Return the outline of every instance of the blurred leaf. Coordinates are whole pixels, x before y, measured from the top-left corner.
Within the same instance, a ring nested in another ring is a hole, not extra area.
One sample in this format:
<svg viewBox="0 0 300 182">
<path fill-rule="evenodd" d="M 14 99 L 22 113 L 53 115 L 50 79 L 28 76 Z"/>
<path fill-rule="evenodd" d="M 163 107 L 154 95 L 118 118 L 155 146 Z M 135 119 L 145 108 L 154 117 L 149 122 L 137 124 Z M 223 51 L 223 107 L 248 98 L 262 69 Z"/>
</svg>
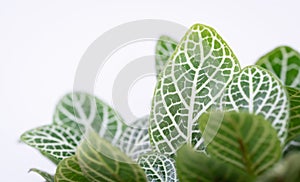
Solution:
<svg viewBox="0 0 300 182">
<path fill-rule="evenodd" d="M 136 161 L 140 155 L 144 154 L 148 152 L 152 151 L 150 143 L 149 135 L 148 131 L 149 121 L 149 117 L 147 116 L 142 118 L 138 119 L 125 129 L 125 131 L 123 132 L 121 137 L 117 146 L 125 153 L 134 160 Z"/>
<path fill-rule="evenodd" d="M 272 169 L 264 175 L 263 176 L 259 178 L 258 182 L 299 182 L 300 180 L 300 153 L 292 153 L 286 158 L 278 164 Z"/>
<path fill-rule="evenodd" d="M 168 61 L 175 50 L 178 43 L 174 40 L 171 38 L 167 36 L 161 36 L 158 41 L 156 45 L 156 70 L 157 76 L 161 73 L 165 66 L 167 62 Z"/>
<path fill-rule="evenodd" d="M 207 152 L 213 157 L 215 157 L 231 164 L 246 172 L 251 175 L 260 175 L 271 167 L 281 159 L 281 145 L 276 132 L 269 122 L 264 119 L 263 117 L 247 113 L 227 112 L 223 116 L 222 122 L 219 129 L 211 142 L 207 146 Z M 212 113 L 203 115 L 199 120 L 201 130 L 203 131 L 206 125 L 206 123 L 212 115 L 219 114 L 213 111 Z M 212 119 L 208 122 L 215 122 Z M 206 139 L 206 135 L 204 135 L 204 140 Z"/>
<path fill-rule="evenodd" d="M 100 181 L 123 182 L 135 181 L 146 182 L 147 180 L 144 171 L 134 162 L 127 156 L 117 148 L 113 146 L 107 141 L 101 138 L 95 133 L 92 131 L 90 131 L 88 136 L 78 148 L 76 155 L 80 166 L 84 174 L 88 180 L 93 181 Z"/>
<path fill-rule="evenodd" d="M 34 168 L 33 168 L 28 171 L 30 172 L 34 172 L 38 174 L 43 177 L 46 181 L 47 182 L 54 182 L 54 176 L 44 171 Z"/>
<path fill-rule="evenodd" d="M 254 178 L 241 170 L 231 165 L 214 158 L 207 157 L 204 153 L 196 152 L 191 148 L 187 146 L 183 146 L 182 148 L 178 150 L 176 161 L 177 174 L 178 174 L 180 181 L 188 181 L 193 182 L 191 181 L 204 182 L 251 182 Z"/>
<path fill-rule="evenodd" d="M 72 156 L 70 157 L 65 159 L 60 162 L 56 170 L 55 179 L 56 182 L 90 182 L 84 175 L 82 172 L 77 159 L 76 156 Z"/>
<path fill-rule="evenodd" d="M 104 138 L 110 142 L 114 145 L 117 143 L 122 133 L 126 126 L 123 121 L 117 113 L 109 106 L 103 102 L 99 99 L 91 95 L 84 93 L 71 93 L 64 96 L 59 102 L 56 107 L 56 110 L 54 116 L 54 123 L 59 125 L 63 124 L 71 126 L 73 128 L 77 128 L 78 126 L 84 130 L 91 128 L 100 135 L 99 136 Z"/>
<path fill-rule="evenodd" d="M 287 87 L 288 95 L 289 93 L 290 107 L 290 111 L 289 126 L 289 130 L 288 137 L 287 141 L 289 141 L 300 134 L 300 90 L 293 88 Z"/>
<path fill-rule="evenodd" d="M 284 155 L 285 156 L 286 156 L 291 153 L 296 152 L 300 152 L 300 135 L 297 136 L 292 139 L 294 140 L 292 140 L 286 144 L 284 150 L 283 149 Z"/>
</svg>

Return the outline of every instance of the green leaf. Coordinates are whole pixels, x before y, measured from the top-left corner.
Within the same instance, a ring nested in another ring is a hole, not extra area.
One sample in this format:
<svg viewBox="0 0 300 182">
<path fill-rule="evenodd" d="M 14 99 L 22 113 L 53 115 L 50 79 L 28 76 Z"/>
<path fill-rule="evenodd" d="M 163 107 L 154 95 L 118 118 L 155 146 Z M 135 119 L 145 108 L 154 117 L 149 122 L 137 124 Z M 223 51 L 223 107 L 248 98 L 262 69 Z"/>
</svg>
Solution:
<svg viewBox="0 0 300 182">
<path fill-rule="evenodd" d="M 274 165 L 281 157 L 281 146 L 275 130 L 268 121 L 261 116 L 240 112 L 242 113 L 232 112 L 225 112 L 220 127 L 217 133 L 213 139 L 207 146 L 207 150 L 210 155 L 229 163 L 245 171 L 251 175 L 260 175 Z M 209 118 L 213 115 L 219 114 L 213 111 L 212 113 L 203 115 L 199 120 L 201 130 L 203 131 Z M 206 139 L 206 135 L 204 135 L 204 140 Z"/>
<path fill-rule="evenodd" d="M 240 74 L 234 78 L 230 84 L 228 85 L 222 98 L 221 104 L 224 110 L 229 111 L 244 111 L 258 115 L 263 116 L 266 120 L 270 121 L 278 133 L 278 137 L 283 145 L 287 136 L 287 132 L 289 113 L 289 107 L 288 96 L 285 89 L 282 85 L 280 81 L 271 73 L 264 69 L 258 66 L 248 66 L 242 70 Z"/>
<path fill-rule="evenodd" d="M 158 41 L 156 45 L 156 70 L 157 76 L 161 73 L 165 66 L 167 62 L 168 61 L 175 50 L 178 43 L 174 40 L 171 38 L 167 36 L 161 36 Z"/>
<path fill-rule="evenodd" d="M 288 137 L 287 141 L 290 141 L 300 134 L 300 90 L 293 88 L 287 87 L 288 95 L 289 93 L 290 108 L 289 127 L 288 133 Z"/>
<path fill-rule="evenodd" d="M 34 172 L 38 174 L 43 177 L 46 181 L 47 182 L 54 182 L 54 176 L 44 171 L 34 168 L 33 168 L 28 171 L 30 172 Z"/>
<path fill-rule="evenodd" d="M 268 172 L 259 178 L 258 182 L 299 182 L 300 180 L 300 162 L 299 164 L 300 158 L 300 153 L 294 153 L 290 155 L 284 160 L 282 161 L 278 164 L 272 169 Z"/>
<path fill-rule="evenodd" d="M 248 182 L 253 181 L 253 177 L 247 174 L 241 170 L 231 165 L 214 158 L 207 157 L 204 153 L 196 152 L 191 148 L 187 146 L 183 146 L 180 150 L 179 148 L 176 158 L 176 167 L 178 176 L 181 181 L 185 181 L 210 182 Z"/>
<path fill-rule="evenodd" d="M 156 150 L 161 153 L 171 155 L 175 153 L 177 149 L 186 143 L 192 145 L 199 150 L 203 149 L 201 137 L 197 121 L 200 116 L 212 107 L 219 98 L 226 86 L 234 76 L 239 73 L 240 67 L 236 57 L 229 47 L 216 31 L 210 27 L 199 24 L 192 26 L 181 41 L 161 74 L 156 87 L 152 103 L 152 107 L 150 117 L 150 139 Z"/>
<path fill-rule="evenodd" d="M 140 155 L 150 152 L 152 149 L 150 143 L 149 135 L 148 130 L 149 126 L 149 116 L 148 116 L 141 118 L 132 123 L 130 127 L 129 125 L 122 134 L 122 135 L 117 146 L 125 153 L 134 160 L 137 160 Z"/>
<path fill-rule="evenodd" d="M 256 64 L 276 74 L 280 79 L 283 83 L 284 85 L 300 89 L 300 53 L 295 50 L 289 47 L 285 46 L 281 46 L 276 48 L 259 59 Z"/>
<path fill-rule="evenodd" d="M 76 156 L 72 156 L 70 157 L 65 159 L 60 162 L 56 170 L 55 179 L 56 182 L 90 182 L 84 175 L 82 172 L 77 159 Z"/>
<path fill-rule="evenodd" d="M 82 133 L 79 129 L 75 129 L 65 125 L 58 125 L 54 124 L 52 125 L 48 125 L 37 128 L 26 132 L 21 136 L 21 140 L 28 145 L 37 149 L 44 155 L 49 158 L 57 164 L 61 160 L 67 157 L 74 155 L 77 147 L 82 137 Z"/>
<path fill-rule="evenodd" d="M 56 110 L 54 116 L 54 124 L 65 124 L 69 125 L 74 128 L 78 127 L 78 125 L 85 129 L 89 128 L 93 128 L 99 135 L 99 136 L 104 138 L 110 142 L 114 145 L 117 143 L 122 133 L 126 126 L 123 121 L 117 113 L 108 105 L 97 98 L 88 94 L 84 93 L 71 93 L 64 96 L 57 105 Z"/>
<path fill-rule="evenodd" d="M 177 182 L 178 180 L 176 172 L 175 163 L 174 159 L 168 157 L 162 154 L 154 153 L 149 153 L 144 155 L 143 155 L 139 158 L 138 163 L 145 172 L 145 173 L 147 177 L 148 181 L 154 182 L 158 181 L 165 182 Z"/>
<path fill-rule="evenodd" d="M 91 130 L 88 136 L 78 148 L 76 155 L 79 162 L 81 168 L 86 177 L 91 181 L 100 181 L 121 182 L 136 181 L 147 182 L 146 177 L 143 170 L 134 162 L 117 148 L 113 146 L 108 142 L 100 137 Z"/>
</svg>

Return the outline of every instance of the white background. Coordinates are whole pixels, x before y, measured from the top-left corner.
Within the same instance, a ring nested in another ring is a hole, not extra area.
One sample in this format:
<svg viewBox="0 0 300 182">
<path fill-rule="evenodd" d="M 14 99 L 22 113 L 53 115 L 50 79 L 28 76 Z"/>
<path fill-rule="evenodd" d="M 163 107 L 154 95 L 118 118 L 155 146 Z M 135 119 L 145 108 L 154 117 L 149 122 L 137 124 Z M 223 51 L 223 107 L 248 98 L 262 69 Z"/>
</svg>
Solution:
<svg viewBox="0 0 300 182">
<path fill-rule="evenodd" d="M 0 165 L 1 181 L 27 182 L 44 181 L 38 175 L 26 173 L 29 168 L 36 167 L 54 173 L 55 167 L 35 150 L 23 144 L 18 143 L 18 138 L 22 132 L 35 127 L 51 123 L 55 104 L 61 96 L 72 90 L 75 72 L 81 56 L 92 42 L 103 33 L 120 24 L 145 18 L 169 20 L 179 23 L 188 27 L 195 23 L 207 24 L 215 28 L 232 48 L 243 66 L 252 64 L 263 54 L 279 45 L 289 45 L 299 50 L 300 46 L 300 10 L 300 4 L 296 1 L 266 1 L 259 0 L 246 2 L 238 1 L 201 1 L 197 0 L 191 1 L 158 0 L 144 1 L 139 0 L 101 1 L 95 1 L 53 0 L 49 1 L 35 0 L 0 0 L 0 134 L 1 146 Z M 129 100 L 132 111 L 139 116 L 147 114 L 149 110 L 149 104 L 155 81 L 153 77 L 142 80 L 133 87 Z M 111 103 L 111 86 L 114 78 L 109 73 L 116 73 L 112 66 L 108 66 L 104 75 L 100 78 L 95 86 L 95 94 L 107 102 Z M 144 47 L 141 43 L 135 51 L 129 48 L 128 54 L 134 57 L 146 54 L 153 54 L 155 44 L 147 42 Z M 124 51 L 114 58 L 115 61 L 123 61 L 118 58 L 124 56 Z"/>
</svg>

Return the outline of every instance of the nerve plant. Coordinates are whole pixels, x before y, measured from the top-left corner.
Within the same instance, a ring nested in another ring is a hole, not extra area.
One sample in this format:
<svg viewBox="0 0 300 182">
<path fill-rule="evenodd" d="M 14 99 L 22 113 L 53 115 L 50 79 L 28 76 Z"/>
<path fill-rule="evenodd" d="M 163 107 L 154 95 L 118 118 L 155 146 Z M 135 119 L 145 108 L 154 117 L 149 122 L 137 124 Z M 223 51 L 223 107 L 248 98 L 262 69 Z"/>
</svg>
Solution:
<svg viewBox="0 0 300 182">
<path fill-rule="evenodd" d="M 291 48 L 284 46 L 276 48 L 259 59 L 256 64 L 242 69 L 237 58 L 231 49 L 221 37 L 213 28 L 201 24 L 197 24 L 191 27 L 179 43 L 166 36 L 162 36 L 157 43 L 156 50 L 156 58 L 157 82 L 152 102 L 151 114 L 136 121 L 129 127 L 115 110 L 99 99 L 86 93 L 70 93 L 63 97 L 56 106 L 52 124 L 40 127 L 24 133 L 20 138 L 23 142 L 37 149 L 45 156 L 58 165 L 54 175 L 37 169 L 30 170 L 40 174 L 47 182 L 56 181 L 82 182 L 89 181 L 235 181 L 300 181 L 300 173 L 300 139 L 300 54 Z"/>
</svg>

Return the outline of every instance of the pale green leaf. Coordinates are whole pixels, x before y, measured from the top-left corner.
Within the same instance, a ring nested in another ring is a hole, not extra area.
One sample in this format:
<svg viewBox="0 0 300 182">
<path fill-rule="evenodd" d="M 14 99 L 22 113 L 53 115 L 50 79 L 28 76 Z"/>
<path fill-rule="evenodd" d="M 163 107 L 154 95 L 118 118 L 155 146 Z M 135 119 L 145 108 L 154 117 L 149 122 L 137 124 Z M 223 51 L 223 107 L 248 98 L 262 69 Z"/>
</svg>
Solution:
<svg viewBox="0 0 300 182">
<path fill-rule="evenodd" d="M 176 167 L 178 176 L 180 181 L 184 181 L 195 182 L 193 181 L 202 182 L 249 182 L 254 181 L 252 176 L 248 175 L 241 170 L 227 163 L 221 161 L 217 159 L 208 157 L 203 153 L 194 151 L 193 149 L 187 146 L 183 146 L 182 148 L 178 150 L 176 158 Z"/>
<path fill-rule="evenodd" d="M 95 97 L 85 93 L 71 93 L 64 96 L 60 101 L 56 107 L 56 110 L 54 116 L 54 123 L 59 124 L 65 124 L 69 125 L 74 128 L 80 126 L 84 129 L 89 128 L 93 128 L 95 132 L 99 133 L 99 136 L 104 138 L 110 142 L 114 145 L 117 143 L 122 133 L 126 126 L 123 121 L 117 113 L 109 106 L 103 102 L 99 99 Z"/>
<path fill-rule="evenodd" d="M 118 144 L 117 145 L 121 150 L 134 160 L 137 160 L 140 155 L 150 152 L 152 149 L 150 143 L 149 135 L 148 131 L 149 125 L 149 117 L 147 116 L 142 118 L 138 119 L 125 129 L 125 131 L 123 132 Z"/>
<path fill-rule="evenodd" d="M 156 55 L 155 59 L 156 63 L 156 70 L 157 76 L 159 75 L 164 68 L 167 62 L 168 61 L 175 50 L 178 43 L 174 40 L 171 38 L 167 36 L 161 36 L 158 41 L 156 45 Z"/>
<path fill-rule="evenodd" d="M 192 145 L 199 150 L 203 149 L 201 137 L 197 121 L 200 116 L 212 107 L 219 98 L 226 86 L 234 76 L 239 73 L 240 67 L 236 57 L 229 47 L 216 31 L 213 28 L 199 24 L 193 25 L 181 41 L 160 75 L 155 91 L 152 103 L 152 107 L 150 117 L 150 139 L 156 150 L 164 154 L 174 154 L 183 144 L 187 143 Z"/>
<path fill-rule="evenodd" d="M 238 113 L 233 111 L 224 113 L 222 122 L 214 138 L 207 146 L 207 152 L 212 156 L 229 163 L 246 172 L 251 175 L 260 175 L 271 167 L 281 159 L 281 146 L 275 129 L 271 126 L 270 122 L 266 120 L 261 116 L 251 114 L 242 112 Z M 209 118 L 214 115 L 219 113 L 213 112 L 211 113 L 202 115 L 199 121 L 201 130 L 203 131 Z M 206 136 L 204 135 L 204 141 Z"/>
<path fill-rule="evenodd" d="M 28 145 L 37 149 L 43 154 L 50 159 L 56 163 L 65 158 L 71 156 L 75 154 L 76 148 L 80 141 L 82 137 L 81 131 L 77 127 L 77 129 L 64 125 L 58 125 L 54 124 L 52 125 L 48 125 L 36 128 L 26 132 L 21 136 L 21 140 Z"/>
<path fill-rule="evenodd" d="M 299 164 L 300 158 L 300 153 L 294 153 L 292 154 L 287 156 L 284 160 L 279 163 L 272 169 L 258 179 L 258 182 L 299 182 L 300 180 L 300 162 Z"/>
<path fill-rule="evenodd" d="M 157 153 L 149 153 L 139 157 L 138 163 L 145 172 L 146 175 L 149 182 L 158 182 L 156 181 L 165 182 L 177 182 L 178 180 L 176 172 L 175 163 L 174 159 L 170 158 L 165 155 Z"/>
<path fill-rule="evenodd" d="M 276 48 L 259 59 L 257 63 L 256 64 L 272 72 L 278 76 L 283 83 L 284 85 L 300 89 L 300 53 L 290 47 L 285 46 L 281 46 Z"/>
<path fill-rule="evenodd" d="M 101 138 L 95 133 L 91 130 L 88 136 L 82 143 L 78 148 L 76 155 L 79 162 L 81 168 L 85 176 L 91 181 L 97 181 L 120 182 L 138 181 L 142 182 L 147 181 L 143 170 L 134 162 L 127 156 L 117 148 L 113 146 L 107 141 Z"/>
<path fill-rule="evenodd" d="M 287 132 L 289 113 L 289 105 L 288 96 L 285 89 L 282 85 L 280 81 L 273 74 L 266 70 L 258 66 L 249 66 L 244 68 L 238 76 L 235 76 L 231 83 L 227 87 L 222 98 L 221 103 L 223 110 L 230 111 L 244 111 L 258 115 L 263 116 L 266 120 L 270 121 L 278 133 L 278 137 L 283 145 L 287 136 Z"/>
<path fill-rule="evenodd" d="M 54 176 L 44 171 L 34 168 L 33 168 L 28 171 L 30 172 L 34 172 L 38 174 L 43 177 L 46 181 L 47 182 L 54 182 Z"/>
<path fill-rule="evenodd" d="M 77 159 L 76 156 L 72 156 L 70 157 L 65 159 L 60 162 L 56 170 L 55 179 L 56 182 L 90 182 L 84 175 L 82 172 Z"/>
</svg>

